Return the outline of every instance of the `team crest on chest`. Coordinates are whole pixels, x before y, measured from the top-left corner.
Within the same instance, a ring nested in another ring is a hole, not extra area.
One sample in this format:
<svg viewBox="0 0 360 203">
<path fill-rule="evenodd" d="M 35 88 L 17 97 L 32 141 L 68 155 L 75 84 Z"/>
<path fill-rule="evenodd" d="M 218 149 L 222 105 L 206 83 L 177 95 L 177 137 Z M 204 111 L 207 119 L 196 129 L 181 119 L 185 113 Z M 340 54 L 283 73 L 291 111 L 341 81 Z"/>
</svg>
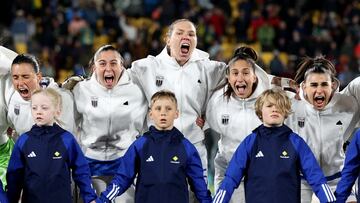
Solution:
<svg viewBox="0 0 360 203">
<path fill-rule="evenodd" d="M 15 115 L 19 115 L 20 113 L 20 105 L 19 104 L 15 104 L 14 107 L 14 111 Z"/>
<path fill-rule="evenodd" d="M 227 125 L 229 122 L 229 115 L 227 114 L 223 114 L 221 118 L 221 121 L 223 125 Z"/>
<path fill-rule="evenodd" d="M 98 105 L 98 97 L 94 96 L 92 96 L 91 99 L 91 104 L 95 109 Z"/>
<path fill-rule="evenodd" d="M 298 126 L 302 128 L 304 127 L 305 123 L 305 117 L 299 117 L 297 118 L 298 122 Z"/>
<path fill-rule="evenodd" d="M 162 86 L 164 78 L 163 76 L 156 76 L 156 86 L 158 86 L 158 87 Z"/>
</svg>

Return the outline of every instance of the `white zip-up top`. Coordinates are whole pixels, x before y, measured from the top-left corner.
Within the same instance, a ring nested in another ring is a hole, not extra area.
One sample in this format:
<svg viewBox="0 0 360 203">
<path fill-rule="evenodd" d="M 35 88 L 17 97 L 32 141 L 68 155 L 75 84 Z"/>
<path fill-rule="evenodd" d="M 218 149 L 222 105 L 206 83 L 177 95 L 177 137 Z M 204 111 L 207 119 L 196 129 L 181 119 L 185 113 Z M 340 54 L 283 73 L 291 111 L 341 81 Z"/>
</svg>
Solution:
<svg viewBox="0 0 360 203">
<path fill-rule="evenodd" d="M 305 100 L 303 93 L 301 89 L 300 94 L 301 100 L 292 99 L 292 107 L 293 113 L 286 119 L 285 123 L 304 139 L 313 152 L 328 181 L 338 178 L 343 167 L 344 157 L 345 157 L 343 147 L 344 143 L 349 139 L 353 132 L 355 126 L 359 119 L 359 110 L 357 102 L 354 97 L 336 91 L 330 101 L 323 110 L 320 111 L 315 109 L 309 102 Z"/>
<path fill-rule="evenodd" d="M 20 135 L 30 130 L 34 123 L 33 119 L 31 115 L 31 110 L 30 101 L 25 101 L 20 95 L 14 88 L 12 82 L 11 73 L 10 73 L 12 61 L 18 55 L 5 47 L 0 46 L 0 61 L 3 65 L 0 65 L 0 90 L 2 94 L 0 101 L 0 108 L 1 112 L 0 121 L 0 131 L 2 134 L 6 133 L 7 128 L 11 127 L 15 130 L 17 135 Z M 59 120 L 61 121 L 60 125 L 65 129 L 73 133 L 75 132 L 75 126 L 72 95 L 70 91 L 60 88 L 57 85 L 52 78 L 46 78 L 49 80 L 49 84 L 46 88 L 52 88 L 56 90 L 62 97 L 62 111 Z"/>
<path fill-rule="evenodd" d="M 227 85 L 222 89 L 216 91 L 212 96 L 207 107 L 206 119 L 209 124 L 210 128 L 220 134 L 220 139 L 218 142 L 219 155 L 225 158 L 228 164 L 235 151 L 244 138 L 250 134 L 257 127 L 262 123 L 255 113 L 255 102 L 258 96 L 265 90 L 270 88 L 271 86 L 270 82 L 273 76 L 269 75 L 262 69 L 256 65 L 255 69 L 255 73 L 258 79 L 258 84 L 254 92 L 249 98 L 243 99 L 232 95 L 229 100 L 222 94 L 226 91 Z"/>
<path fill-rule="evenodd" d="M 349 95 L 354 96 L 358 103 L 358 106 L 360 106 L 360 76 L 352 80 L 341 92 L 342 93 L 346 95 Z"/>
<path fill-rule="evenodd" d="M 30 130 L 33 125 L 35 124 L 31 114 L 31 101 L 27 101 L 22 98 L 18 92 L 11 87 L 12 90 L 9 90 L 9 94 L 5 95 L 5 97 L 7 102 L 8 110 L 7 114 L 8 120 L 12 125 L 18 136 Z M 73 101 L 72 95 L 70 91 L 59 87 L 53 78 L 47 78 L 49 81 L 49 85 L 45 88 L 51 88 L 57 91 L 61 95 L 62 101 L 62 107 L 60 117 L 59 119 L 61 123 L 59 124 L 66 130 L 74 134 L 75 134 L 74 106 Z"/>
<path fill-rule="evenodd" d="M 132 63 L 131 74 L 137 84 L 138 83 L 143 90 L 149 103 L 152 95 L 156 92 L 160 90 L 166 89 L 174 92 L 178 101 L 179 114 L 179 118 L 175 120 L 174 124 L 193 144 L 200 142 L 204 139 L 204 132 L 195 122 L 197 118 L 205 114 L 205 108 L 211 92 L 224 76 L 224 72 L 226 67 L 226 63 L 209 60 L 209 55 L 201 50 L 195 49 L 190 58 L 183 66 L 180 66 L 175 59 L 168 54 L 165 47 L 162 52 L 155 57 L 153 56 L 138 60 Z"/>
<path fill-rule="evenodd" d="M 90 79 L 79 82 L 74 88 L 73 91 L 77 113 L 77 122 L 79 125 L 79 143 L 86 157 L 97 160 L 103 161 L 114 160 L 121 157 L 138 135 L 142 134 L 148 105 L 144 96 L 140 88 L 132 82 L 127 71 L 124 70 L 117 85 L 110 89 L 108 89 L 98 83 L 94 74 Z"/>
<path fill-rule="evenodd" d="M 8 123 L 7 116 L 7 104 L 5 99 L 5 95 L 8 94 L 9 90 L 11 90 L 12 86 L 11 78 L 9 73 L 13 59 L 18 55 L 14 52 L 2 46 L 0 46 L 0 98 L 0 145 L 6 142 L 7 142 L 8 138 L 7 133 L 6 131 L 10 124 Z"/>
</svg>

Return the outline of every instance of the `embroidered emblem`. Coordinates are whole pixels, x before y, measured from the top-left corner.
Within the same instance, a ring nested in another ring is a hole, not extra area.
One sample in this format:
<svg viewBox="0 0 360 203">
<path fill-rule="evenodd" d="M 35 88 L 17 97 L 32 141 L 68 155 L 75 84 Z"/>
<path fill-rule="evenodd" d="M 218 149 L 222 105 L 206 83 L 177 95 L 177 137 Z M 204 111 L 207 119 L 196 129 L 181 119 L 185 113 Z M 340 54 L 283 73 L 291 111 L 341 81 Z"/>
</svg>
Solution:
<svg viewBox="0 0 360 203">
<path fill-rule="evenodd" d="M 227 125 L 229 122 L 229 115 L 227 114 L 223 114 L 221 120 L 221 121 L 223 125 Z"/>
<path fill-rule="evenodd" d="M 255 157 L 257 158 L 264 157 L 264 153 L 263 155 L 262 151 L 259 151 L 256 155 Z"/>
<path fill-rule="evenodd" d="M 20 105 L 19 104 L 15 104 L 14 107 L 14 111 L 15 115 L 19 115 L 20 111 Z"/>
<path fill-rule="evenodd" d="M 154 160 L 151 154 L 150 157 L 145 161 L 148 162 L 153 162 Z"/>
<path fill-rule="evenodd" d="M 158 87 L 162 86 L 164 78 L 163 76 L 156 76 L 156 86 L 158 86 Z"/>
<path fill-rule="evenodd" d="M 336 124 L 337 125 L 343 125 L 343 124 L 340 119 Z"/>
<path fill-rule="evenodd" d="M 54 154 L 53 159 L 61 159 L 62 157 L 60 153 L 61 152 L 56 151 Z"/>
<path fill-rule="evenodd" d="M 32 152 L 28 154 L 27 157 L 32 158 L 36 157 L 36 155 L 34 151 L 30 151 Z"/>
<path fill-rule="evenodd" d="M 286 159 L 291 158 L 287 155 L 289 154 L 284 150 L 280 156 L 280 158 Z"/>
<path fill-rule="evenodd" d="M 94 108 L 96 108 L 98 105 L 98 97 L 94 96 L 92 96 L 91 99 L 91 103 Z"/>
<path fill-rule="evenodd" d="M 179 158 L 175 155 L 176 156 L 172 157 L 172 161 L 171 159 L 170 163 L 179 164 L 180 163 Z"/>
<path fill-rule="evenodd" d="M 298 117 L 298 126 L 302 128 L 304 127 L 305 123 L 305 117 Z"/>
</svg>

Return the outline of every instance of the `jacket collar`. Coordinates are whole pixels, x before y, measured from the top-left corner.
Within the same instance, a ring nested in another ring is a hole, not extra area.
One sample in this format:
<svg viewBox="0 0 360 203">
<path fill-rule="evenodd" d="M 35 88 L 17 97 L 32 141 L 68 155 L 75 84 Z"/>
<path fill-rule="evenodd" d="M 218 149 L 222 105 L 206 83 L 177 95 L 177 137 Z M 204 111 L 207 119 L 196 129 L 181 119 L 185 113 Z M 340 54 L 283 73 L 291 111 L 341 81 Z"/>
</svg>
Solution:
<svg viewBox="0 0 360 203">
<path fill-rule="evenodd" d="M 31 129 L 28 133 L 29 134 L 36 136 L 43 136 L 45 135 L 50 137 L 61 134 L 65 132 L 65 130 L 61 128 L 58 124 L 54 123 L 53 126 L 43 126 L 33 125 Z"/>
<path fill-rule="evenodd" d="M 149 131 L 148 137 L 152 139 L 156 142 L 157 142 L 164 139 L 170 139 L 170 142 L 180 142 L 184 137 L 182 133 L 175 127 L 174 127 L 170 130 L 159 130 L 154 127 L 155 126 L 150 126 Z"/>
<path fill-rule="evenodd" d="M 275 137 L 286 136 L 293 132 L 289 127 L 284 124 L 282 126 L 276 127 L 267 127 L 262 124 L 253 131 L 253 132 L 258 134 L 262 136 L 271 137 L 269 136 Z"/>
</svg>

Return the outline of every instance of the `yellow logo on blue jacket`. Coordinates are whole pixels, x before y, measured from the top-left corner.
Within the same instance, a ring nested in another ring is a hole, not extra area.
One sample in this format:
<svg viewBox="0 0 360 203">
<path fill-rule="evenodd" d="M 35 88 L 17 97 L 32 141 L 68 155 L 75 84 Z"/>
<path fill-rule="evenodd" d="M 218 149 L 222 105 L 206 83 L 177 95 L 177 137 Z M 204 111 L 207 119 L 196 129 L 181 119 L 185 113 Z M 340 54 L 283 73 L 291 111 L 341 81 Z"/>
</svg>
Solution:
<svg viewBox="0 0 360 203">
<path fill-rule="evenodd" d="M 170 162 L 170 163 L 179 164 L 180 163 L 179 159 L 176 155 L 174 156 L 173 156 Z"/>
<path fill-rule="evenodd" d="M 286 159 L 290 158 L 287 152 L 284 150 L 280 156 L 280 158 Z"/>
<path fill-rule="evenodd" d="M 60 153 L 61 152 L 55 151 L 53 158 L 54 159 L 61 159 L 62 157 Z"/>
</svg>

